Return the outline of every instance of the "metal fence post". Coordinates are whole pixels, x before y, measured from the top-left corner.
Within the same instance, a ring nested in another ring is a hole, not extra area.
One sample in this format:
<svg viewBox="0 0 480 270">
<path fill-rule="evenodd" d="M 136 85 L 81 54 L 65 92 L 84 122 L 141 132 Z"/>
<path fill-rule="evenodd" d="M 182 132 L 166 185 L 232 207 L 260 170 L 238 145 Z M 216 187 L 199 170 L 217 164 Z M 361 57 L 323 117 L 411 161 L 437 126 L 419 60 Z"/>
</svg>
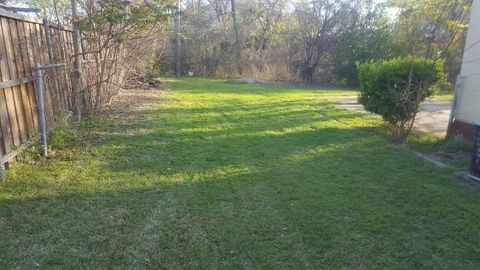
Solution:
<svg viewBox="0 0 480 270">
<path fill-rule="evenodd" d="M 36 82 L 37 106 L 39 125 L 39 129 L 41 140 L 42 154 L 45 158 L 48 154 L 47 135 L 46 127 L 45 110 L 44 100 L 43 85 L 43 76 L 42 67 L 40 64 L 36 64 L 35 68 Z"/>
</svg>

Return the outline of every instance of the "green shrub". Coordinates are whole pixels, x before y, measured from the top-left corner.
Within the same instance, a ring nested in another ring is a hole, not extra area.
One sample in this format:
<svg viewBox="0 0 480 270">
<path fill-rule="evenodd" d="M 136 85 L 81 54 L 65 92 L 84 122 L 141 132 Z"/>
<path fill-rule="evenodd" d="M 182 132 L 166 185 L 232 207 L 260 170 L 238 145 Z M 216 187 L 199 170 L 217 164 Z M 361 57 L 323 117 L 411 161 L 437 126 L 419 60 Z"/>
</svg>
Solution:
<svg viewBox="0 0 480 270">
<path fill-rule="evenodd" d="M 437 87 L 445 80 L 444 68 L 444 61 L 435 61 L 431 59 L 407 57 L 402 58 L 397 58 L 386 61 L 370 62 L 362 64 L 357 64 L 360 86 L 360 95 L 359 102 L 364 105 L 365 109 L 371 112 L 381 115 L 393 128 L 395 140 L 400 143 L 404 143 L 411 132 L 415 118 L 419 110 L 422 103 L 426 99 L 435 95 L 437 91 Z"/>
</svg>

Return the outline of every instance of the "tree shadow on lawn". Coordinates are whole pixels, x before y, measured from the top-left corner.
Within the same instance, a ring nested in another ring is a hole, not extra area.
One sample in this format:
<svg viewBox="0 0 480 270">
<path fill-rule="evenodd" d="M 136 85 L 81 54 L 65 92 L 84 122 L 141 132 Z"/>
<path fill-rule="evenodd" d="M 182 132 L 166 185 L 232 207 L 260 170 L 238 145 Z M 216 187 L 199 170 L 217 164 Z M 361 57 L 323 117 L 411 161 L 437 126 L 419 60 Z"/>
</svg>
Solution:
<svg viewBox="0 0 480 270">
<path fill-rule="evenodd" d="M 304 101 L 295 101 L 250 106 L 246 103 L 229 108 L 208 108 L 201 112 L 196 108 L 162 108 L 157 111 L 146 111 L 147 114 L 158 115 L 157 119 L 149 120 L 150 125 L 142 121 L 125 124 L 121 122 L 110 122 L 107 129 L 103 123 L 97 127 L 100 137 L 105 139 L 98 142 L 105 148 L 111 147 L 120 150 L 111 152 L 114 157 L 108 168 L 113 171 L 130 171 L 145 173 L 169 170 L 176 172 L 197 171 L 199 166 L 206 168 L 217 165 L 234 166 L 239 163 L 254 166 L 259 163 L 271 166 L 276 160 L 293 151 L 297 151 L 320 145 L 335 144 L 337 145 L 363 137 L 373 135 L 374 122 L 364 121 L 365 117 L 358 113 L 338 109 L 326 102 L 318 102 L 306 110 Z M 362 124 L 354 128 L 345 124 L 341 129 L 342 121 L 353 121 L 362 120 Z M 152 127 L 151 122 L 164 121 L 160 124 Z M 140 134 L 134 131 L 142 129 Z M 162 120 L 171 118 L 167 121 Z"/>
<path fill-rule="evenodd" d="M 186 108 L 163 108 L 156 110 L 150 110 L 143 112 L 147 115 L 157 115 L 156 119 L 147 121 L 125 123 L 121 121 L 112 121 L 105 123 L 98 123 L 98 130 L 103 132 L 108 137 L 108 133 L 115 131 L 125 132 L 130 130 L 143 129 L 150 131 L 156 129 L 156 135 L 160 137 L 162 132 L 178 139 L 184 137 L 188 138 L 199 136 L 215 135 L 220 136 L 245 135 L 245 136 L 271 132 L 272 133 L 285 131 L 289 129 L 302 127 L 306 128 L 310 125 L 311 130 L 317 129 L 318 125 L 331 121 L 328 125 L 338 127 L 343 122 L 348 120 L 352 122 L 357 121 L 360 127 L 375 127 L 377 120 L 372 118 L 366 121 L 364 115 L 359 113 L 340 109 L 328 102 L 301 100 L 274 102 L 267 104 L 256 104 L 227 100 L 228 103 L 236 105 L 208 107 Z M 157 126 L 152 127 L 151 121 L 158 121 Z M 104 129 L 101 125 L 107 125 L 109 129 Z M 171 117 L 170 121 L 164 120 Z"/>
<path fill-rule="evenodd" d="M 480 265 L 477 247 L 478 242 L 480 199 L 476 192 L 415 157 L 406 150 L 386 143 L 368 127 L 354 124 L 359 114 L 347 112 L 330 112 L 315 108 L 294 114 L 283 112 L 273 104 L 269 118 L 252 117 L 233 111 L 232 115 L 239 124 L 213 131 L 193 130 L 206 124 L 179 117 L 190 114 L 189 109 L 144 111 L 145 117 L 126 126 L 122 121 L 93 125 L 92 130 L 110 135 L 87 148 L 88 158 L 74 157 L 58 174 L 67 176 L 59 186 L 49 170 L 56 171 L 47 164 L 34 173 L 39 179 L 6 183 L 13 188 L 24 185 L 39 190 L 20 199 L 4 197 L 0 202 L 0 261 L 7 266 L 28 267 L 38 262 L 39 266 L 144 268 L 160 267 L 169 268 L 379 268 L 466 267 Z M 157 115 L 153 121 L 165 120 L 167 114 L 173 117 L 167 122 L 152 126 L 151 115 Z M 232 120 L 219 117 L 207 124 L 228 124 Z"/>
<path fill-rule="evenodd" d="M 0 259 L 7 266 L 28 267 L 34 262 L 42 266 L 148 268 L 154 267 L 177 268 L 331 268 L 438 267 L 478 265 L 478 213 L 480 202 L 477 194 L 456 183 L 427 164 L 418 165 L 420 161 L 401 149 L 386 145 L 376 137 L 362 137 L 339 144 L 306 145 L 301 149 L 293 149 L 284 155 L 267 157 L 274 166 L 268 164 L 249 166 L 242 162 L 188 165 L 188 161 L 174 165 L 183 167 L 177 172 L 162 171 L 167 165 L 157 162 L 157 170 L 152 170 L 151 165 L 137 159 L 130 159 L 131 165 L 120 168 L 113 159 L 111 167 L 103 168 L 119 178 L 107 179 L 101 186 L 91 190 L 63 190 L 51 196 L 17 200 L 3 199 L 0 203 L 2 226 Z M 347 130 L 323 130 L 340 135 Z M 150 147 L 151 154 L 164 149 Z M 121 155 L 124 150 L 137 151 L 133 149 L 124 149 L 113 154 Z M 288 136 L 307 136 L 304 134 L 289 134 Z M 380 161 L 383 166 L 371 166 Z M 75 181 L 83 181 L 81 174 Z"/>
</svg>

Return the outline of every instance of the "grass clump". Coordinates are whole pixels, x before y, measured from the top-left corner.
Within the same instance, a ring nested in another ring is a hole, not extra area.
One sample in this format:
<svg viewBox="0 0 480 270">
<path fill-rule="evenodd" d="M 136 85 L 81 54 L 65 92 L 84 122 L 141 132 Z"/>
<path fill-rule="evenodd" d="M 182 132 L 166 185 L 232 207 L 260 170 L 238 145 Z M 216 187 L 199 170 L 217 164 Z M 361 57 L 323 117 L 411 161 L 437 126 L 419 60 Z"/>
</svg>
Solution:
<svg viewBox="0 0 480 270">
<path fill-rule="evenodd" d="M 59 150 L 63 150 L 67 148 L 74 139 L 75 135 L 75 134 L 72 128 L 66 124 L 57 124 L 52 130 L 50 138 L 50 146 L 52 149 Z"/>
</svg>

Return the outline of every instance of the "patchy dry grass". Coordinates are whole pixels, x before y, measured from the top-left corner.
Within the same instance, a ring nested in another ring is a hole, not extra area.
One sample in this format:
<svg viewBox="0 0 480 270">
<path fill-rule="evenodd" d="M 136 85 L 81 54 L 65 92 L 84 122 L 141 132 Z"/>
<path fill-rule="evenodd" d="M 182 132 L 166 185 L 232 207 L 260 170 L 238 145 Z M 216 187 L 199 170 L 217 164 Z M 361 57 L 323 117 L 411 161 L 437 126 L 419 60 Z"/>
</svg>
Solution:
<svg viewBox="0 0 480 270">
<path fill-rule="evenodd" d="M 18 163 L 8 173 L 8 181 L 0 186 L 0 268 L 84 268 L 243 269 L 247 268 L 276 269 L 300 268 L 357 269 L 390 268 L 474 269 L 480 267 L 480 198 L 477 186 L 453 178 L 451 169 L 439 169 L 412 154 L 409 149 L 388 144 L 376 131 L 380 120 L 336 107 L 328 98 L 337 95 L 353 95 L 347 91 L 276 85 L 233 84 L 227 81 L 203 79 L 170 79 L 173 92 L 125 91 L 107 114 L 97 119 L 84 122 L 75 139 L 54 158 L 39 164 Z"/>
</svg>

